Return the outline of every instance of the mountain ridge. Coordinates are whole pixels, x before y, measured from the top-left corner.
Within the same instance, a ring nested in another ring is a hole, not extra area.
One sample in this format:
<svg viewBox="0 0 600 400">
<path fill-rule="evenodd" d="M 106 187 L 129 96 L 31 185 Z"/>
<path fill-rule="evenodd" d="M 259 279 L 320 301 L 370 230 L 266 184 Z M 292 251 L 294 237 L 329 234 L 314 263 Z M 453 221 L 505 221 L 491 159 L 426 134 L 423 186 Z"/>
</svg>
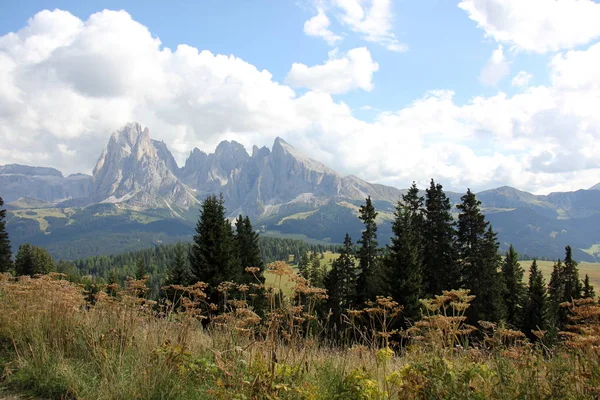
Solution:
<svg viewBox="0 0 600 400">
<path fill-rule="evenodd" d="M 249 215 L 257 225 L 274 234 L 301 235 L 315 239 L 336 242 L 348 231 L 357 239 L 362 228 L 356 216 L 359 207 L 367 196 L 371 196 L 380 215 L 380 234 L 383 245 L 391 234 L 391 223 L 396 204 L 405 190 L 379 184 L 372 184 L 352 175 L 345 176 L 303 153 L 278 136 L 270 148 L 253 146 L 250 153 L 237 141 L 222 141 L 211 154 L 194 147 L 180 168 L 164 142 L 151 139 L 149 130 L 138 123 L 130 123 L 113 133 L 98 159 L 92 175 L 76 174 L 65 177 L 56 169 L 12 164 L 0 167 L 0 194 L 8 204 L 10 217 L 8 226 L 15 244 L 30 241 L 54 246 L 59 243 L 69 246 L 68 240 L 86 238 L 91 254 L 105 251 L 93 246 L 92 230 L 127 240 L 134 238 L 148 244 L 171 239 L 164 232 L 172 232 L 172 238 L 190 237 L 201 200 L 208 194 L 223 193 L 229 218 L 241 214 Z M 499 239 L 503 247 L 513 242 L 521 252 L 552 257 L 561 252 L 565 244 L 572 244 L 581 259 L 595 260 L 600 254 L 594 251 L 600 247 L 599 230 L 586 221 L 600 220 L 600 190 L 592 189 L 536 195 L 506 185 L 477 193 L 483 209 L 499 234 Z M 454 205 L 460 201 L 461 193 L 445 192 Z"/>
</svg>

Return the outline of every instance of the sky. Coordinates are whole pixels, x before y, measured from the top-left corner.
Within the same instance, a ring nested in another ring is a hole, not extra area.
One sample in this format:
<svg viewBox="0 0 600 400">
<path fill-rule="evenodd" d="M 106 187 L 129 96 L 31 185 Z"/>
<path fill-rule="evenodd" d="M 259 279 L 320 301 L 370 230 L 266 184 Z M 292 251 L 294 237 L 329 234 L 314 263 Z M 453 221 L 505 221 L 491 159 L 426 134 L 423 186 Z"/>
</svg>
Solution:
<svg viewBox="0 0 600 400">
<path fill-rule="evenodd" d="M 0 165 L 12 163 L 53 167 L 65 173 L 90 173 L 111 134 L 129 122 L 136 121 L 149 128 L 151 138 L 165 142 L 181 166 L 194 146 L 209 152 L 222 140 L 236 140 L 250 150 L 252 145 L 271 147 L 276 136 L 343 174 L 354 174 L 368 181 L 406 188 L 414 181 L 424 188 L 431 178 L 453 191 L 483 190 L 505 185 L 540 194 L 589 188 L 600 180 L 600 0 L 293 0 L 118 1 L 2 0 L 0 13 Z"/>
</svg>

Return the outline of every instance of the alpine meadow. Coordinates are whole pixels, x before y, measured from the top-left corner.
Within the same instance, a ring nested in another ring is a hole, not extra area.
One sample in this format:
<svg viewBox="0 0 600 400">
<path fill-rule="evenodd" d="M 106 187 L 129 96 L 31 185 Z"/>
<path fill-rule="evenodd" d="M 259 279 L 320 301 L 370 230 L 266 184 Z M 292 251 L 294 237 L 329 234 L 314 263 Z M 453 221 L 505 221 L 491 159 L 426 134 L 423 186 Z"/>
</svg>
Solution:
<svg viewBox="0 0 600 400">
<path fill-rule="evenodd" d="M 325 400 L 442 399 L 600 399 L 600 233 L 600 23 L 600 0 L 421 0 L 304 0 L 293 2 L 119 2 L 101 2 L 5 0 L 0 11 L 0 400 L 285 399 Z"/>
</svg>

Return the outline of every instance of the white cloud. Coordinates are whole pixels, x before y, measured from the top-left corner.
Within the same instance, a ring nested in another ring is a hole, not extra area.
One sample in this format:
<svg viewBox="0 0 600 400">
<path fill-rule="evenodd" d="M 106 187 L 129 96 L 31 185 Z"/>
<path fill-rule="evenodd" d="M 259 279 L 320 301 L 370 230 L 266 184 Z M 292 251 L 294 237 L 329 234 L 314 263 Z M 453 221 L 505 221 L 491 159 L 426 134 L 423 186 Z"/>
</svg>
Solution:
<svg viewBox="0 0 600 400">
<path fill-rule="evenodd" d="M 318 8 L 318 13 L 310 19 L 304 23 L 304 31 L 307 35 L 311 36 L 320 37 L 324 39 L 329 45 L 334 45 L 342 39 L 342 37 L 333 33 L 333 32 L 328 29 L 330 25 L 330 20 L 324 12 L 322 8 Z"/>
<path fill-rule="evenodd" d="M 338 18 L 354 32 L 358 33 L 363 35 L 364 40 L 381 44 L 389 50 L 399 52 L 407 50 L 407 46 L 403 44 L 398 40 L 393 32 L 393 13 L 391 7 L 391 0 L 332 0 L 333 4 L 338 10 Z"/>
<path fill-rule="evenodd" d="M 331 45 L 335 44 L 341 37 L 328 30 L 330 22 L 326 14 L 328 12 L 336 17 L 342 24 L 353 32 L 360 34 L 363 40 L 380 44 L 390 51 L 401 52 L 405 51 L 409 48 L 397 39 L 393 30 L 393 13 L 391 0 L 313 0 L 317 8 L 318 14 L 307 21 L 304 26 L 305 34 L 322 37 Z"/>
<path fill-rule="evenodd" d="M 373 74 L 379 67 L 377 63 L 372 60 L 371 55 L 366 47 L 352 49 L 345 54 L 339 55 L 337 50 L 329 52 L 329 59 L 323 64 L 310 67 L 300 63 L 294 63 L 286 78 L 286 83 L 298 87 L 302 87 L 333 94 L 345 93 L 353 89 L 359 88 L 368 91 L 372 90 L 373 86 L 372 80 Z"/>
<path fill-rule="evenodd" d="M 484 30 L 486 36 L 498 41 L 522 50 L 539 53 L 543 53 L 572 48 L 576 46 L 585 44 L 596 38 L 600 38 L 600 3 L 590 0 L 461 0 L 458 6 L 469 14 L 470 18 L 476 22 L 480 28 Z"/>
<path fill-rule="evenodd" d="M 532 76 L 531 74 L 525 71 L 519 71 L 517 75 L 514 76 L 511 82 L 512 86 L 515 87 L 524 87 L 528 86 Z"/>
<path fill-rule="evenodd" d="M 510 73 L 510 64 L 505 58 L 502 45 L 499 45 L 497 49 L 493 51 L 491 56 L 486 65 L 482 70 L 480 76 L 480 80 L 484 85 L 491 86 L 495 86 L 505 77 Z"/>
<path fill-rule="evenodd" d="M 529 86 L 512 97 L 502 93 L 489 97 L 475 97 L 459 105 L 450 90 L 433 90 L 400 110 L 375 113 L 372 123 L 357 118 L 347 104 L 334 101 L 330 93 L 373 85 L 369 74 L 355 72 L 327 90 L 317 90 L 322 81 L 316 78 L 310 86 L 315 89 L 298 96 L 291 87 L 275 82 L 271 74 L 233 56 L 224 56 L 182 45 L 173 50 L 162 47 L 160 40 L 124 12 L 104 11 L 82 21 L 68 13 L 58 11 L 38 13 L 23 30 L 0 37 L 0 143 L 0 164 L 13 162 L 55 167 L 65 172 L 90 172 L 110 133 L 129 121 L 137 121 L 150 128 L 152 138 L 165 141 L 180 164 L 194 146 L 210 152 L 220 140 L 235 139 L 246 145 L 271 145 L 275 136 L 282 136 L 292 144 L 343 173 L 354 174 L 368 180 L 405 187 L 414 180 L 425 185 L 432 176 L 448 189 L 464 190 L 467 186 L 479 190 L 505 184 L 540 192 L 591 187 L 600 177 L 600 114 L 597 106 L 600 95 L 600 77 L 593 66 L 600 64 L 600 45 L 556 55 L 549 64 L 550 82 L 547 86 Z M 330 76 L 328 68 L 337 65 L 330 60 L 317 67 L 305 67 L 310 76 Z M 332 58 L 347 60 L 352 67 L 356 64 L 350 53 Z"/>
</svg>

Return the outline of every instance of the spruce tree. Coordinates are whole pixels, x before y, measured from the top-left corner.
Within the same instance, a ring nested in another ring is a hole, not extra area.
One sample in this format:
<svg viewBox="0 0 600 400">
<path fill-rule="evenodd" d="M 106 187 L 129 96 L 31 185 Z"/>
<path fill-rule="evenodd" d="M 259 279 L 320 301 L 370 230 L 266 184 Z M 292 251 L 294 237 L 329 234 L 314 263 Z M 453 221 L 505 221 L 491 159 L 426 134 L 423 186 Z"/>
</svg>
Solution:
<svg viewBox="0 0 600 400">
<path fill-rule="evenodd" d="M 10 242 L 8 234 L 6 230 L 6 209 L 3 208 L 4 203 L 2 198 L 0 196 L 0 273 L 8 272 L 13 268 L 11 248 Z"/>
<path fill-rule="evenodd" d="M 300 258 L 300 260 L 298 264 L 298 269 L 301 276 L 306 279 L 309 279 L 310 259 L 308 252 L 304 252 Z"/>
<path fill-rule="evenodd" d="M 461 197 L 461 204 L 456 206 L 459 210 L 457 240 L 460 262 L 464 285 L 475 297 L 467 313 L 471 322 L 474 323 L 480 320 L 493 321 L 499 321 L 504 315 L 501 279 L 498 271 L 501 261 L 498 251 L 499 246 L 496 236 L 480 210 L 481 203 L 469 189 L 465 195 Z"/>
<path fill-rule="evenodd" d="M 456 233 L 455 222 L 452 216 L 450 202 L 443 190 L 442 185 L 436 184 L 432 178 L 430 186 L 426 191 L 425 202 L 425 217 L 423 233 L 423 269 L 425 281 L 425 295 L 430 296 L 439 295 L 444 290 L 458 289 L 461 285 L 461 271 L 457 260 L 456 243 Z"/>
<path fill-rule="evenodd" d="M 563 301 L 571 301 L 574 299 L 579 299 L 582 293 L 581 282 L 579 278 L 579 275 L 577 266 L 577 262 L 572 259 L 572 250 L 570 246 L 566 246 L 565 250 L 564 269 L 564 273 L 563 280 L 564 288 Z"/>
<path fill-rule="evenodd" d="M 186 256 L 186 249 L 185 245 L 180 242 L 175 246 L 175 251 L 173 260 L 169 266 L 167 277 L 167 285 L 187 285 L 190 279 L 189 274 L 189 270 L 187 261 Z"/>
<path fill-rule="evenodd" d="M 235 223 L 236 229 L 235 242 L 238 252 L 238 257 L 242 270 L 242 277 L 241 281 L 245 283 L 258 283 L 252 274 L 245 271 L 245 268 L 252 267 L 260 269 L 255 275 L 260 281 L 260 283 L 264 283 L 264 264 L 261 257 L 258 234 L 254 231 L 248 216 L 244 218 L 240 214 Z"/>
<path fill-rule="evenodd" d="M 582 297 L 585 298 L 591 298 L 591 299 L 595 298 L 595 294 L 594 287 L 591 285 L 590 280 L 588 274 L 586 274 L 585 277 L 583 284 L 583 293 Z"/>
<path fill-rule="evenodd" d="M 560 329 L 567 320 L 568 315 L 565 309 L 560 307 L 560 305 L 564 300 L 564 267 L 560 259 L 554 264 L 548 287 L 550 315 L 556 328 Z"/>
<path fill-rule="evenodd" d="M 392 228 L 394 234 L 385 259 L 386 270 L 390 277 L 390 289 L 393 299 L 404 307 L 403 314 L 407 319 L 414 321 L 420 316 L 420 300 L 423 296 L 423 238 L 422 234 L 424 221 L 423 214 L 423 197 L 420 197 L 415 182 L 406 194 L 402 196 L 402 200 L 398 203 Z"/>
<path fill-rule="evenodd" d="M 501 269 L 504 287 L 503 290 L 503 295 L 506 312 L 506 322 L 515 327 L 519 328 L 522 324 L 523 308 L 523 304 L 525 300 L 525 287 L 523 281 L 524 272 L 518 261 L 518 255 L 512 244 L 511 244 L 503 262 Z"/>
<path fill-rule="evenodd" d="M 32 276 L 38 274 L 47 274 L 50 272 L 55 271 L 56 267 L 54 260 L 45 249 L 26 243 L 27 244 L 20 245 L 16 256 L 15 265 L 15 271 L 18 276 L 23 275 L 27 275 Z"/>
<path fill-rule="evenodd" d="M 360 206 L 359 211 L 359 218 L 363 223 L 365 227 L 362 233 L 361 238 L 358 242 L 361 246 L 358 251 L 359 267 L 359 273 L 357 281 L 357 304 L 362 304 L 368 300 L 373 300 L 375 296 L 383 293 L 377 292 L 382 285 L 380 279 L 377 262 L 378 253 L 377 230 L 376 218 L 378 214 L 375 210 L 370 195 L 366 200 L 365 204 Z"/>
<path fill-rule="evenodd" d="M 325 280 L 325 285 L 328 295 L 328 307 L 332 313 L 331 321 L 335 323 L 339 323 L 343 313 L 354 305 L 356 296 L 356 283 L 357 273 L 356 260 L 354 256 L 354 247 L 350 236 L 346 233 L 344 241 L 344 245 L 340 251 L 340 256 L 332 263 L 332 267 Z"/>
<path fill-rule="evenodd" d="M 201 206 L 200 216 L 196 226 L 196 231 L 190 253 L 190 268 L 193 282 L 201 281 L 209 285 L 210 300 L 216 303 L 218 296 L 216 289 L 220 283 L 227 281 L 239 281 L 241 276 L 241 265 L 234 244 L 234 237 L 231 225 L 225 216 L 224 198 L 211 195 L 205 199 Z"/>
<path fill-rule="evenodd" d="M 324 287 L 324 280 L 325 276 L 323 266 L 321 263 L 319 253 L 313 252 L 310 258 L 310 266 L 308 272 L 308 278 L 310 281 L 312 286 L 317 287 Z"/>
<path fill-rule="evenodd" d="M 523 329 L 530 339 L 536 338 L 531 332 L 534 330 L 544 330 L 548 328 L 548 299 L 545 282 L 541 272 L 538 268 L 535 258 L 530 266 L 529 282 L 527 290 L 527 298 L 524 311 L 523 320 Z"/>
<path fill-rule="evenodd" d="M 135 279 L 140 280 L 145 279 L 147 275 L 146 264 L 144 259 L 140 257 L 137 261 L 136 264 Z"/>
</svg>

